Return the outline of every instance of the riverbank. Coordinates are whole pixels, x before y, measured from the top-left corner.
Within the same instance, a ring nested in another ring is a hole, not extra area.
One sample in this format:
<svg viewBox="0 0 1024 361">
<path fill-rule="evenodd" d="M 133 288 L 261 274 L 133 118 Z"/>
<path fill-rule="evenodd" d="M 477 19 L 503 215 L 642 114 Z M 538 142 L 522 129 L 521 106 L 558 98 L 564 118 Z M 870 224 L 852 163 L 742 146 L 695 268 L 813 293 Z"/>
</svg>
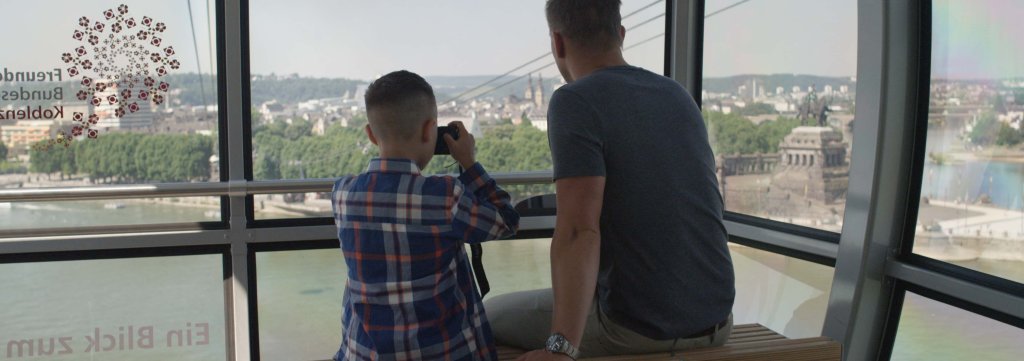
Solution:
<svg viewBox="0 0 1024 361">
<path fill-rule="evenodd" d="M 1018 148 L 992 147 L 987 149 L 979 151 L 952 151 L 939 153 L 944 162 L 950 164 L 959 164 L 971 162 L 998 162 L 1007 163 L 1024 164 L 1024 149 Z"/>
</svg>

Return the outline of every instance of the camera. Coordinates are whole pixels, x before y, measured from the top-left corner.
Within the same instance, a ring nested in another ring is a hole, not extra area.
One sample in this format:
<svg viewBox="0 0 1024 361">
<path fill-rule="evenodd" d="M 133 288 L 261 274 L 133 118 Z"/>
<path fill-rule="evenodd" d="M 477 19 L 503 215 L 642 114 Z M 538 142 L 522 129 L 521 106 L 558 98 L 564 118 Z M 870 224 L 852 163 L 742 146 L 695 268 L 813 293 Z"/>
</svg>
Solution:
<svg viewBox="0 0 1024 361">
<path fill-rule="evenodd" d="M 448 125 L 444 126 L 439 126 L 437 129 L 437 138 L 434 151 L 434 155 L 445 155 L 450 154 L 450 151 L 444 137 L 445 134 L 449 134 L 452 138 L 457 140 L 459 137 L 459 132 L 458 128 L 454 125 Z"/>
</svg>

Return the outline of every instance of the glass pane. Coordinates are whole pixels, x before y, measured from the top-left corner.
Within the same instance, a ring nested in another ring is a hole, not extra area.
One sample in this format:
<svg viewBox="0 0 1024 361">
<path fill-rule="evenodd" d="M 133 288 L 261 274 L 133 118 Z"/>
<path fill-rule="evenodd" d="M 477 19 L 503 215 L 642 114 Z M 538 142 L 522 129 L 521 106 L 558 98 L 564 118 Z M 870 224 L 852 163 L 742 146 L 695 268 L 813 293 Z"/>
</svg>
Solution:
<svg viewBox="0 0 1024 361">
<path fill-rule="evenodd" d="M 546 136 L 546 107 L 552 93 L 563 82 L 548 53 L 550 46 L 543 0 L 481 3 L 467 0 L 452 0 L 411 3 L 344 1 L 327 2 L 307 0 L 286 2 L 253 0 L 250 7 L 250 24 L 275 24 L 251 27 L 254 177 L 258 179 L 332 178 L 362 171 L 378 150 L 365 137 L 362 127 L 366 124 L 363 95 L 370 80 L 394 70 L 407 69 L 425 77 L 433 85 L 439 105 L 439 124 L 462 120 L 477 138 L 478 160 L 491 172 L 547 170 L 552 167 Z M 629 28 L 625 44 L 627 60 L 661 74 L 664 68 L 665 1 L 625 0 L 622 7 L 623 25 Z M 454 172 L 450 157 L 435 158 L 427 173 Z M 303 41 L 315 33 L 318 39 L 331 39 L 328 47 L 319 41 Z M 282 44 L 288 44 L 288 51 L 281 51 Z"/>
<path fill-rule="evenodd" d="M 1019 341 L 1024 340 L 1024 330 L 909 292 L 907 291 L 904 302 L 891 360 L 986 360 L 992 361 L 1007 360 L 1019 360 L 1024 353 L 1024 345 Z"/>
<path fill-rule="evenodd" d="M 260 345 L 261 356 L 265 359 L 327 359 L 337 351 L 341 335 L 341 302 L 343 289 L 347 275 L 345 265 L 338 249 L 256 253 L 257 268 Z M 737 296 L 733 311 L 736 323 L 759 323 L 791 338 L 819 336 L 821 332 L 831 286 L 832 268 L 768 252 L 732 244 L 730 248 L 737 277 Z M 549 249 L 551 239 L 531 239 L 490 242 L 484 244 L 484 262 L 491 288 L 487 298 L 511 292 L 551 287 Z"/>
<path fill-rule="evenodd" d="M 1024 34 L 1016 22 L 1024 13 L 1024 3 L 1008 0 L 959 1 L 935 0 L 933 4 L 932 74 L 926 149 L 927 155 L 922 184 L 920 208 L 914 247 L 916 253 L 1020 282 L 1024 281 L 1024 211 L 1024 78 L 1024 47 L 1019 40 Z"/>
<path fill-rule="evenodd" d="M 337 352 L 341 338 L 342 297 L 347 275 L 344 261 L 339 249 L 273 252 L 256 252 L 257 280 L 257 294 L 260 358 L 264 360 L 328 360 Z"/>
<path fill-rule="evenodd" d="M 216 15 L 210 2 L 178 0 L 156 2 L 137 0 L 110 2 L 90 1 L 5 1 L 5 14 L 44 14 L 48 25 L 41 27 L 38 16 L 13 16 L 0 23 L 0 33 L 20 34 L 4 42 L 4 47 L 18 51 L 0 51 L 0 188 L 70 187 L 161 182 L 196 182 L 219 181 L 218 126 L 218 99 L 213 22 Z M 173 214 L 174 205 L 164 205 Z M 55 203 L 40 206 L 64 207 Z"/>
<path fill-rule="evenodd" d="M 262 252 L 256 254 L 257 269 L 260 348 L 261 358 L 267 360 L 319 360 L 332 358 L 340 344 L 341 336 L 342 295 L 347 276 L 345 264 L 339 249 L 302 251 Z M 484 263 L 492 289 L 487 297 L 510 292 L 550 287 L 550 268 L 548 253 L 550 239 L 487 242 L 484 246 Z"/>
<path fill-rule="evenodd" d="M 0 230 L 13 230 L 44 229 L 101 226 L 143 225 L 150 224 L 207 222 L 221 222 L 220 197 L 189 197 L 183 198 L 134 199 L 44 202 L 24 202 L 0 203 Z"/>
<path fill-rule="evenodd" d="M 222 360 L 226 359 L 224 286 L 222 256 L 218 254 L 151 258 L 0 264 L 0 286 L 4 291 L 0 299 L 0 318 L 4 321 L 0 331 L 0 358 L 7 360 L 37 359 L 54 360 Z"/>
<path fill-rule="evenodd" d="M 730 243 L 730 248 L 736 276 L 736 298 L 733 310 L 735 324 L 758 323 L 790 338 L 817 337 L 821 334 L 831 288 L 833 268 L 769 252 Z"/>
<path fill-rule="evenodd" d="M 841 230 L 846 198 L 856 84 L 857 0 L 804 0 L 739 2 L 732 0 L 707 0 L 706 7 L 703 89 L 701 93 L 704 115 L 719 168 L 719 178 L 728 211 L 837 232 Z"/>
</svg>

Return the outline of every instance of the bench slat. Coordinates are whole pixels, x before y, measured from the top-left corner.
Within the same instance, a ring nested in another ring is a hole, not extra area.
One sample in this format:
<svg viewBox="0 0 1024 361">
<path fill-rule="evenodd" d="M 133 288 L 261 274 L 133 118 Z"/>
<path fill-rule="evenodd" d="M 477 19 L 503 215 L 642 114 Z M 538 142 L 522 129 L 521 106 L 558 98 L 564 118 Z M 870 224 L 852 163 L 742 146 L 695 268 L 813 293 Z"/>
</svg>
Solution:
<svg viewBox="0 0 1024 361">
<path fill-rule="evenodd" d="M 664 353 L 640 355 L 609 356 L 605 357 L 582 359 L 589 361 L 666 361 L 673 360 L 700 361 L 749 361 L 771 359 L 769 360 L 793 361 L 841 360 L 841 345 L 826 337 L 820 337 L 797 339 L 789 339 L 759 324 L 734 325 L 733 332 L 725 345 L 721 347 L 698 349 L 679 352 L 674 356 L 670 353 Z M 513 360 L 525 351 L 513 348 L 498 346 L 499 360 Z"/>
</svg>

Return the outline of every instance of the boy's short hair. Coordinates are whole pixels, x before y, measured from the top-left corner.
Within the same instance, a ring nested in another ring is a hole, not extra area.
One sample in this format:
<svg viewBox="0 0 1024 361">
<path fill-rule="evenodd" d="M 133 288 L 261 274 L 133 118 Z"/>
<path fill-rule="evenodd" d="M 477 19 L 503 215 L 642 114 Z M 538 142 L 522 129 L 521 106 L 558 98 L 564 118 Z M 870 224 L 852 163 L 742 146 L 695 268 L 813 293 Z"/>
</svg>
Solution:
<svg viewBox="0 0 1024 361">
<path fill-rule="evenodd" d="M 420 75 L 404 70 L 390 73 L 379 78 L 371 83 L 366 90 L 365 99 L 368 121 L 375 135 L 379 138 L 390 140 L 409 140 L 416 136 L 417 132 L 423 121 L 437 117 L 436 99 L 431 86 Z"/>
<path fill-rule="evenodd" d="M 547 0 L 546 7 L 546 14 L 549 26 L 553 30 L 589 49 L 609 50 L 621 46 L 619 31 L 621 24 L 621 0 Z"/>
</svg>

